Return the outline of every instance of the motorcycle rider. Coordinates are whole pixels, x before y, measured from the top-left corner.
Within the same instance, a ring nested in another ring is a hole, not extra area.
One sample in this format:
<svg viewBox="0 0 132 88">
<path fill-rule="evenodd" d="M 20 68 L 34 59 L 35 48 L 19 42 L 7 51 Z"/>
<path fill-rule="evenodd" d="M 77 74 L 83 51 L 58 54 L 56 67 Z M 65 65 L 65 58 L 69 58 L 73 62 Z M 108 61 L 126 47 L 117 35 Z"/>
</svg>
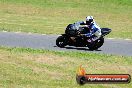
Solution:
<svg viewBox="0 0 132 88">
<path fill-rule="evenodd" d="M 85 34 L 79 34 L 82 36 L 90 37 L 89 38 L 87 41 L 91 43 L 94 41 L 95 41 L 101 37 L 102 33 L 101 34 L 101 29 L 96 23 L 93 17 L 94 16 L 87 16 L 86 18 L 86 22 L 82 21 L 83 22 L 77 22 L 74 24 L 80 25 L 78 24 L 83 25 L 84 25 L 91 31 Z"/>
</svg>

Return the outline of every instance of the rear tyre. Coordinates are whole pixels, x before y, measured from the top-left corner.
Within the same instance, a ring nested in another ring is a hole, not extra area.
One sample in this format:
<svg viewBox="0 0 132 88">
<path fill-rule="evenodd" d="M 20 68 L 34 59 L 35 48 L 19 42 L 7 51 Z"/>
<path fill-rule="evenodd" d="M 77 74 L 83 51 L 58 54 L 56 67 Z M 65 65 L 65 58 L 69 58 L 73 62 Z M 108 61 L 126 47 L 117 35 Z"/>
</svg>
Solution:
<svg viewBox="0 0 132 88">
<path fill-rule="evenodd" d="M 56 40 L 56 44 L 57 46 L 62 48 L 66 46 L 67 44 L 67 40 L 65 36 L 59 36 Z"/>
<path fill-rule="evenodd" d="M 102 36 L 101 38 L 92 43 L 93 44 L 88 45 L 89 50 L 96 50 L 102 46 L 104 42 L 104 38 Z"/>
</svg>

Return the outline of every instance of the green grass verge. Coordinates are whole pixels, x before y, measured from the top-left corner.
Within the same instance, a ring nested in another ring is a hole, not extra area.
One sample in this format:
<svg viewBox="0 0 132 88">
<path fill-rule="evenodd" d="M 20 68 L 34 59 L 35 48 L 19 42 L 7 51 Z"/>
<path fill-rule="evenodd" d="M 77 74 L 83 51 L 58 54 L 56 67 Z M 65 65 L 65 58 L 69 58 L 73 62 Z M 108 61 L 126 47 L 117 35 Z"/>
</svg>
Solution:
<svg viewBox="0 0 132 88">
<path fill-rule="evenodd" d="M 85 68 L 87 73 L 91 74 L 115 74 L 119 73 L 128 74 L 132 75 L 132 57 L 117 56 L 109 55 L 98 54 L 81 52 L 63 52 L 44 50 L 39 50 L 20 48 L 8 48 L 0 47 L 0 87 L 9 88 L 59 88 L 89 88 L 114 88 L 112 87 L 119 88 L 130 88 L 132 87 L 132 83 L 128 84 L 87 84 L 83 86 L 78 85 L 75 80 L 76 72 L 80 64 L 81 65 L 82 64 L 84 68 Z"/>
<path fill-rule="evenodd" d="M 70 23 L 81 20 L 85 20 L 86 15 L 93 15 L 95 18 L 98 24 L 102 27 L 108 27 L 112 29 L 113 30 L 109 37 L 122 38 L 132 38 L 131 31 L 132 33 L 132 10 L 131 12 L 132 7 L 131 2 L 132 4 L 132 0 L 80 0 L 82 1 L 76 0 L 0 0 L 0 30 L 11 31 L 16 31 L 27 32 L 38 33 L 55 34 L 59 34 L 64 33 L 64 30 L 66 26 Z"/>
</svg>

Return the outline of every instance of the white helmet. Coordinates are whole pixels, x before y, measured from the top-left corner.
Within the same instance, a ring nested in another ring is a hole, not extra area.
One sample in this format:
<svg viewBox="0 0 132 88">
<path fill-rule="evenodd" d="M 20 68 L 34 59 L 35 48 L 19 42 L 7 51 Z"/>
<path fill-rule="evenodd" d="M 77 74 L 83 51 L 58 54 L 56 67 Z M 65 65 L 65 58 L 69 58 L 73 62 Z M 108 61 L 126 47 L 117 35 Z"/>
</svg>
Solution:
<svg viewBox="0 0 132 88">
<path fill-rule="evenodd" d="M 93 16 L 87 16 L 86 19 L 86 24 L 90 25 L 93 21 L 94 20 Z"/>
</svg>

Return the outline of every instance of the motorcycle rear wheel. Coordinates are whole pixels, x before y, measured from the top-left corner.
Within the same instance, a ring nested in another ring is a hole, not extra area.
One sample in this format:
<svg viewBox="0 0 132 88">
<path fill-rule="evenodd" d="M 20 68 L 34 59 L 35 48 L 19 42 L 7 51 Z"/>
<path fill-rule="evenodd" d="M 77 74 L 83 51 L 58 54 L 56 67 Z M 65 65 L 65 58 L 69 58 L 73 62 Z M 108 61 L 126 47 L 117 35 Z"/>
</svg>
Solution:
<svg viewBox="0 0 132 88">
<path fill-rule="evenodd" d="M 94 42 L 92 44 L 88 45 L 89 50 L 96 50 L 102 46 L 104 42 L 104 38 L 102 37 L 100 38 Z"/>
</svg>

